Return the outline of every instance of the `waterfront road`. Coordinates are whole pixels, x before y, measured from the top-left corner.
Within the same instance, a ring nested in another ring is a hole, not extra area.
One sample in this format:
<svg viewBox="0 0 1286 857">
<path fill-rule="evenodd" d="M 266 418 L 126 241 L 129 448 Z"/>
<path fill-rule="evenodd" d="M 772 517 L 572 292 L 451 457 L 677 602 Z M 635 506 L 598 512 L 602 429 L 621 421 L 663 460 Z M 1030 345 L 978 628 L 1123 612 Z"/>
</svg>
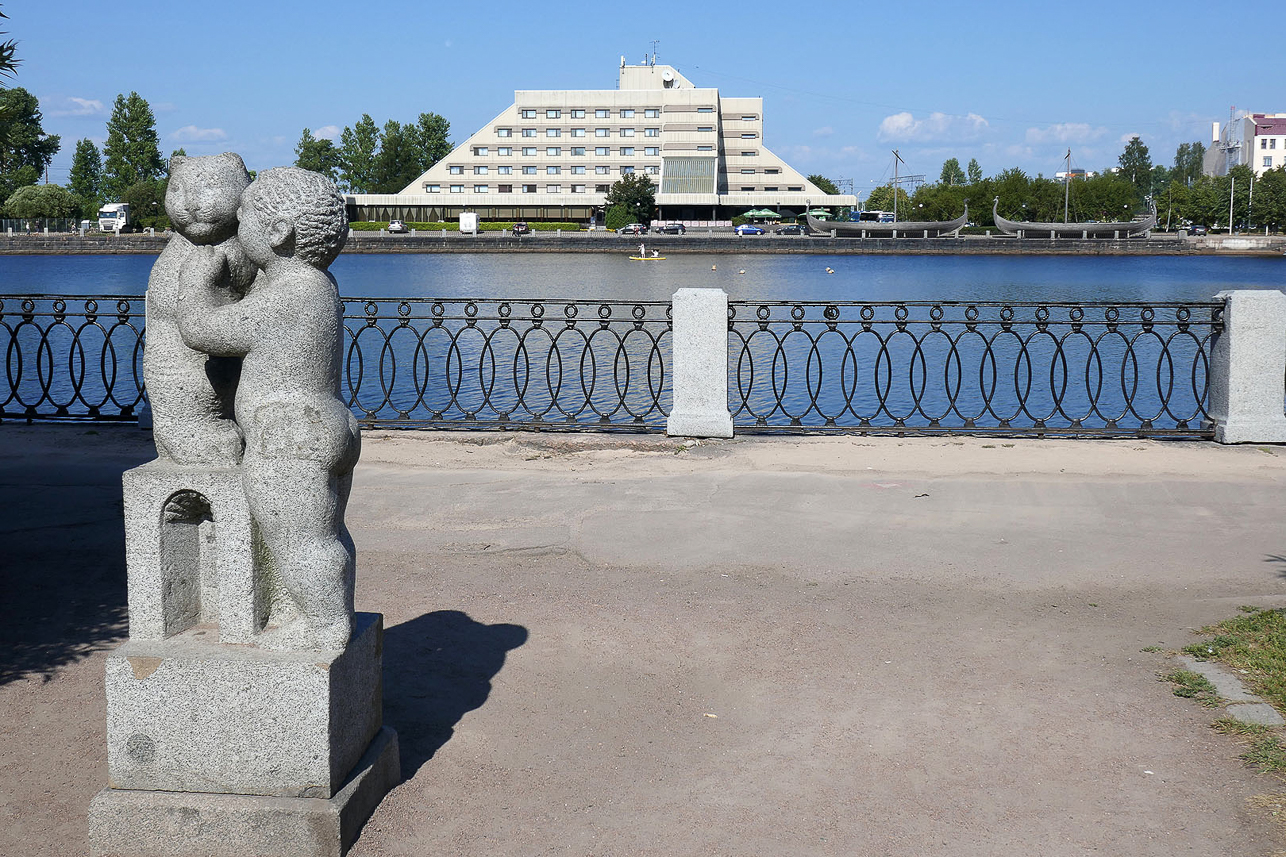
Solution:
<svg viewBox="0 0 1286 857">
<path fill-rule="evenodd" d="M 1286 606 L 1286 448 L 1130 441 L 754 437 L 697 444 L 651 436 L 367 432 L 348 517 L 359 551 L 358 608 L 386 614 L 385 719 L 401 733 L 404 781 L 374 813 L 352 855 L 950 855 L 1270 855 L 1286 844 L 1255 798 L 1284 788 L 1242 766 L 1236 741 L 1209 728 L 1219 712 L 1176 697 L 1157 676 L 1174 662 L 1162 651 L 1190 643 L 1193 628 L 1236 614 L 1239 605 Z M 103 685 L 104 653 L 122 635 L 125 592 L 119 473 L 152 457 L 148 435 L 132 428 L 44 427 L 0 425 L 0 496 L 4 497 L 0 656 L 0 854 L 83 855 L 88 802 L 106 782 Z"/>
</svg>

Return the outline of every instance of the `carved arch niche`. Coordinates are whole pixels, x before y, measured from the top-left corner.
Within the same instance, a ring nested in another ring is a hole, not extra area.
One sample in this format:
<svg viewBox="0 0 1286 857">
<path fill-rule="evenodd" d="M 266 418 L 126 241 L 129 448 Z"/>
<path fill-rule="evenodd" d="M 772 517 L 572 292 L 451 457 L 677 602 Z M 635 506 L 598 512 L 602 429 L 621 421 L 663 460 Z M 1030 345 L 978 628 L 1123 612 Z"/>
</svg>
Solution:
<svg viewBox="0 0 1286 857">
<path fill-rule="evenodd" d="M 161 600 L 164 636 L 169 637 L 197 625 L 215 624 L 218 620 L 218 573 L 216 555 L 216 526 L 209 499 L 198 492 L 184 489 L 171 495 L 162 507 L 160 532 Z"/>
</svg>

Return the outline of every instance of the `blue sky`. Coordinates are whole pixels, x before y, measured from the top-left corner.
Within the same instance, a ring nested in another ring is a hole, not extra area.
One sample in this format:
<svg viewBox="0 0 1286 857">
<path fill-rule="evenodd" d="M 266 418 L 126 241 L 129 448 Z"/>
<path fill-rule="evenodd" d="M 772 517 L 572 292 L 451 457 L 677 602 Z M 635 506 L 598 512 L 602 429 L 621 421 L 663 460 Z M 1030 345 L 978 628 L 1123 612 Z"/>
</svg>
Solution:
<svg viewBox="0 0 1286 857">
<path fill-rule="evenodd" d="M 117 4 L 79 0 L 1 0 L 23 64 L 11 85 L 25 87 L 39 97 L 48 132 L 62 135 L 63 148 L 50 170 L 50 181 L 65 182 L 76 140 L 86 136 L 101 144 L 114 97 L 135 90 L 152 104 L 164 155 L 181 146 L 191 155 L 237 151 L 254 170 L 289 163 L 303 127 L 333 134 L 368 113 L 377 121 L 413 121 L 420 112 L 437 112 L 449 119 L 457 145 L 512 102 L 514 89 L 613 89 L 620 56 L 639 63 L 657 39 L 658 61 L 676 66 L 697 85 L 717 87 L 726 95 L 764 97 L 765 144 L 803 172 L 852 179 L 859 194 L 892 175 L 891 150 L 898 147 L 910 171 L 936 179 L 945 158 L 977 159 L 987 175 L 1011 166 L 1052 176 L 1071 146 L 1074 166 L 1096 169 L 1112 165 L 1131 134 L 1140 135 L 1157 163 L 1171 164 L 1178 143 L 1209 138 L 1211 120 L 1226 121 L 1231 105 L 1260 112 L 1286 112 L 1285 62 L 1276 48 L 1284 16 L 1280 4 L 1244 3 L 1219 9 L 1205 2 L 1041 4 L 1034 3 L 766 2 L 597 4 L 352 2 L 274 0 L 176 3 L 138 0 Z"/>
</svg>

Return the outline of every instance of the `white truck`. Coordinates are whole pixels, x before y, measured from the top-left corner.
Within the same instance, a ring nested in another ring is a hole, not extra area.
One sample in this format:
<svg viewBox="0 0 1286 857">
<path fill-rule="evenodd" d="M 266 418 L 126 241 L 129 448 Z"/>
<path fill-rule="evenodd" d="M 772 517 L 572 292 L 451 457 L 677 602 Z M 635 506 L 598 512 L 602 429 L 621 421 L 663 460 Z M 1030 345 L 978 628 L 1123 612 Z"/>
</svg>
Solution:
<svg viewBox="0 0 1286 857">
<path fill-rule="evenodd" d="M 476 236 L 479 231 L 479 215 L 475 212 L 462 212 L 459 217 L 459 230 L 460 234 L 471 234 Z"/>
<path fill-rule="evenodd" d="M 129 203 L 109 203 L 100 208 L 98 214 L 98 225 L 101 232 L 130 232 Z"/>
</svg>

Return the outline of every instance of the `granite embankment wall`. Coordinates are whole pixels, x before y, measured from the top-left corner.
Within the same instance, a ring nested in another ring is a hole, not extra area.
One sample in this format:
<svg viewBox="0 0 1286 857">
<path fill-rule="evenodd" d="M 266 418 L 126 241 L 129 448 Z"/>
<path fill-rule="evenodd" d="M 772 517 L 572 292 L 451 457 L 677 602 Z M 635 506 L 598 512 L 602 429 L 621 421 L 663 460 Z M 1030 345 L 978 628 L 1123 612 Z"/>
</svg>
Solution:
<svg viewBox="0 0 1286 857">
<path fill-rule="evenodd" d="M 345 253 L 428 253 L 549 252 L 626 253 L 637 250 L 640 241 L 664 254 L 693 253 L 1001 255 L 1020 254 L 1073 255 L 1282 255 L 1286 250 L 1286 236 L 1221 236 L 1181 239 L 1171 236 L 1129 240 L 1069 240 L 972 236 L 955 239 L 840 239 L 800 236 L 736 236 L 726 233 L 702 234 L 696 231 L 682 236 L 619 236 L 609 233 L 536 233 L 516 238 L 508 233 L 485 233 L 475 236 L 436 232 L 413 235 L 381 235 L 377 233 L 354 233 L 345 247 Z M 37 235 L 0 235 L 0 254 L 159 254 L 168 239 L 163 235 Z"/>
</svg>

